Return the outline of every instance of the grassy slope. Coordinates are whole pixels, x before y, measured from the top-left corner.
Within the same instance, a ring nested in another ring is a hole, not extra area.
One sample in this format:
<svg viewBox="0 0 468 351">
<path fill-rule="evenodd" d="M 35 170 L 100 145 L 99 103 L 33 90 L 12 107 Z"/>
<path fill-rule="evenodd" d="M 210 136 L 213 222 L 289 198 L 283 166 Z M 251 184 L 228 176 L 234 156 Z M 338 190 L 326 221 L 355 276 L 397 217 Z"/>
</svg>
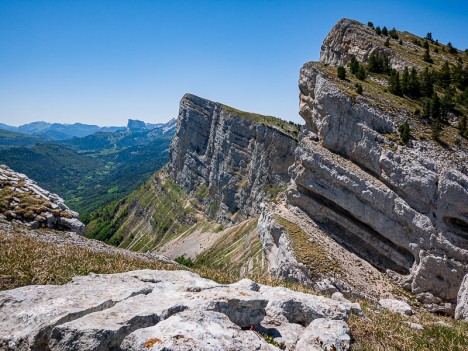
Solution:
<svg viewBox="0 0 468 351">
<path fill-rule="evenodd" d="M 195 266 L 200 268 L 206 266 L 223 271 L 241 272 L 241 276 L 246 275 L 258 277 L 266 276 L 268 271 L 267 263 L 263 256 L 262 245 L 258 237 L 257 228 L 258 218 L 252 218 L 234 227 L 230 228 L 218 233 L 215 232 L 211 234 L 219 237 L 214 246 L 197 257 L 195 262 Z"/>
<path fill-rule="evenodd" d="M 141 269 L 169 269 L 173 266 L 155 259 L 127 255 L 123 252 L 99 252 L 88 246 L 71 243 L 59 245 L 36 238 L 23 235 L 20 229 L 16 232 L 9 232 L 10 236 L 0 230 L 0 271 L 0 290 L 9 289 L 26 285 L 37 284 L 63 284 L 68 282 L 75 276 L 92 273 L 115 273 Z M 42 231 L 44 237 L 48 231 Z"/>
<path fill-rule="evenodd" d="M 129 196 L 120 202 L 107 205 L 92 214 L 91 220 L 86 229 L 88 237 L 97 239 L 115 245 L 135 251 L 145 252 L 153 249 L 164 240 L 168 240 L 172 237 L 186 230 L 190 225 L 195 223 L 193 204 L 189 202 L 189 198 L 170 178 L 160 177 L 163 173 L 159 172 Z"/>
</svg>

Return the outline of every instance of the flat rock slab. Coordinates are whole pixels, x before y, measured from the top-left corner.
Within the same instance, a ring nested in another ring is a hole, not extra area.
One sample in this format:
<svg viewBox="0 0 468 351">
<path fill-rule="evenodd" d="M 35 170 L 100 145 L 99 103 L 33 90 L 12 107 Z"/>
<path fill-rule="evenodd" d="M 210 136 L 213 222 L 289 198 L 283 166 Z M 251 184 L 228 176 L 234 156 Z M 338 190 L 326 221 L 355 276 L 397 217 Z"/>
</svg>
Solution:
<svg viewBox="0 0 468 351">
<path fill-rule="evenodd" d="M 0 292 L 0 350 L 107 350 L 111 349 L 138 350 L 279 350 L 279 348 L 266 342 L 263 333 L 271 336 L 279 343 L 285 343 L 289 349 L 308 350 L 309 339 L 317 338 L 344 345 L 341 350 L 348 350 L 349 330 L 346 322 L 350 314 L 356 307 L 351 303 L 293 291 L 285 288 L 260 285 L 246 279 L 232 285 L 222 285 L 187 271 L 167 271 L 143 270 L 117 274 L 76 277 L 72 282 L 59 286 L 27 286 L 8 291 Z"/>
<path fill-rule="evenodd" d="M 394 312 L 398 313 L 402 315 L 406 315 L 410 316 L 414 313 L 413 312 L 410 305 L 407 303 L 403 301 L 394 299 L 382 299 L 378 302 L 382 307 L 391 311 Z"/>
</svg>

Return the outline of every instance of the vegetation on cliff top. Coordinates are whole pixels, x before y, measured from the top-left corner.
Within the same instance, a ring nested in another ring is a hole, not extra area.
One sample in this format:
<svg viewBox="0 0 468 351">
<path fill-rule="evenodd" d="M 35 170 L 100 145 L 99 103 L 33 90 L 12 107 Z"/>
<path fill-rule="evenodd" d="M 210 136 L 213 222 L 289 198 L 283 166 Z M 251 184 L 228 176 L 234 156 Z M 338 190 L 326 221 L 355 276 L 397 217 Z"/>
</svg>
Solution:
<svg viewBox="0 0 468 351">
<path fill-rule="evenodd" d="M 360 62 L 352 55 L 346 65 L 350 74 L 343 73 L 343 68 L 330 67 L 326 64 L 314 63 L 319 69 L 328 74 L 329 78 L 353 98 L 361 95 L 383 110 L 400 116 L 405 115 L 411 124 L 411 128 L 418 132 L 411 135 L 412 138 L 423 139 L 433 139 L 444 145 L 458 145 L 467 142 L 462 140 L 468 138 L 468 129 L 465 124 L 468 113 L 468 53 L 457 50 L 450 43 L 444 45 L 433 39 L 432 34 L 428 33 L 425 38 L 393 29 L 385 32 L 369 22 L 368 26 L 376 30 L 376 34 L 368 38 L 380 47 L 371 52 L 366 62 Z M 402 66 L 397 70 L 390 67 L 391 60 L 395 60 Z M 369 31 L 367 27 L 356 22 L 365 31 Z M 406 134 L 403 143 L 407 143 Z M 393 54 L 389 55 L 389 48 Z"/>
<path fill-rule="evenodd" d="M 224 109 L 233 115 L 243 118 L 249 119 L 258 122 L 263 125 L 276 129 L 290 137 L 295 140 L 298 140 L 298 137 L 301 126 L 293 122 L 289 122 L 276 117 L 263 115 L 249 112 L 242 111 L 226 105 L 223 105 Z"/>
</svg>

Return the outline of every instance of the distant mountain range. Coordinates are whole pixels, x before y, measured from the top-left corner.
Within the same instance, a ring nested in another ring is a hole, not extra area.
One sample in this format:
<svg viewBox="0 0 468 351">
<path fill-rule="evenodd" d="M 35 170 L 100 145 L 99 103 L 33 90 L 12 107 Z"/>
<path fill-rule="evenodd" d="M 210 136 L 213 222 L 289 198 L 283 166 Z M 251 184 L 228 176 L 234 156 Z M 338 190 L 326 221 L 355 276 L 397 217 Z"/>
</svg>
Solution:
<svg viewBox="0 0 468 351">
<path fill-rule="evenodd" d="M 51 124 L 43 122 L 37 122 L 19 127 L 5 127 L 24 131 L 19 132 L 0 129 L 0 164 L 5 164 L 16 171 L 27 174 L 37 181 L 39 185 L 60 195 L 72 209 L 84 214 L 112 201 L 122 198 L 136 188 L 169 161 L 168 149 L 175 131 L 176 120 L 172 119 L 168 123 L 148 124 L 142 121 L 130 120 L 127 127 L 100 127 L 80 124 L 61 125 L 68 134 L 86 134 L 95 127 L 99 128 L 96 132 L 81 137 L 77 136 L 57 140 L 53 138 L 54 132 L 59 130 L 58 124 Z M 36 133 L 37 130 L 48 130 L 49 133 Z"/>
<path fill-rule="evenodd" d="M 25 124 L 18 127 L 0 123 L 0 130 L 31 135 L 42 138 L 43 141 L 52 140 L 66 140 L 75 137 L 84 137 L 99 132 L 113 132 L 129 130 L 136 131 L 158 129 L 167 124 L 163 123 L 155 124 L 146 123 L 142 121 L 129 119 L 127 126 L 115 126 L 101 127 L 96 125 L 92 125 L 79 123 L 70 124 L 50 123 L 41 121 Z"/>
</svg>

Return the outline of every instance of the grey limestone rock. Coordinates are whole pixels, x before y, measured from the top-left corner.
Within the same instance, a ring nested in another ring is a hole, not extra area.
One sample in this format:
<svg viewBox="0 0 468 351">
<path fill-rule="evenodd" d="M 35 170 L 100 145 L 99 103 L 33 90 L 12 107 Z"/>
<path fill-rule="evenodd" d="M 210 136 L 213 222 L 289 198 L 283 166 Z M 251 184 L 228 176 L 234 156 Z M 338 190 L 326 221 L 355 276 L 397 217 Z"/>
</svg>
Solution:
<svg viewBox="0 0 468 351">
<path fill-rule="evenodd" d="M 394 299 L 381 299 L 379 302 L 380 305 L 386 309 L 403 315 L 407 315 L 409 316 L 413 314 L 411 307 L 409 304 L 403 301 Z"/>
<path fill-rule="evenodd" d="M 285 288 L 260 285 L 246 280 L 230 285 L 221 285 L 186 271 L 159 271 L 144 270 L 117 274 L 77 277 L 71 283 L 60 286 L 28 286 L 0 293 L 0 350 L 107 350 L 111 349 L 134 350 L 279 350 L 275 346 L 268 344 L 257 330 L 267 334 L 297 350 L 303 350 L 295 343 L 299 340 L 304 343 L 316 334 L 331 340 L 345 340 L 349 330 L 346 323 L 351 312 L 351 305 L 347 302 L 336 301 L 325 297 L 296 292 Z"/>
<path fill-rule="evenodd" d="M 238 212 L 244 214 L 239 219 L 259 213 L 259 206 L 262 201 L 269 198 L 268 188 L 284 188 L 289 181 L 288 168 L 294 161 L 294 152 L 297 142 L 290 136 L 274 124 L 268 125 L 262 124 L 249 114 L 235 110 L 224 105 L 192 95 L 186 94 L 181 101 L 176 132 L 170 151 L 171 162 L 169 171 L 180 187 L 206 204 L 212 216 L 229 223 L 231 217 Z M 281 121 L 286 126 L 290 126 L 287 122 Z"/>
<path fill-rule="evenodd" d="M 349 350 L 350 342 L 349 327 L 343 320 L 331 320 L 322 318 L 318 318 L 313 321 L 304 331 L 296 346 L 296 350 L 307 351 L 333 350 L 340 351 L 345 351 Z"/>
<path fill-rule="evenodd" d="M 466 150 L 451 151 L 435 150 L 430 141 L 413 141 L 412 147 L 397 145 L 388 139 L 388 134 L 396 132 L 400 116 L 384 112 L 361 96 L 354 100 L 336 85 L 314 63 L 307 63 L 302 68 L 299 81 L 300 95 L 300 113 L 306 124 L 295 152 L 297 162 L 289 169 L 293 181 L 288 190 L 288 203 L 301 209 L 324 231 L 341 244 L 382 270 L 396 272 L 405 278 L 407 287 L 415 294 L 422 297 L 428 292 L 439 300 L 430 304 L 431 310 L 453 315 L 461 280 L 468 272 L 468 238 L 466 230 L 468 222 L 466 207 L 468 203 L 468 176 L 457 160 L 467 158 Z M 370 49 L 353 43 L 359 30 L 370 35 L 362 26 L 348 20 L 341 20 L 325 40 L 320 60 L 333 64 L 341 64 L 345 55 L 352 51 L 347 45 L 359 47 L 361 54 Z M 349 28 L 353 28 L 353 39 L 347 39 Z"/>
<path fill-rule="evenodd" d="M 459 290 L 458 295 L 457 304 L 455 312 L 455 318 L 460 320 L 467 321 L 468 323 L 468 273 L 464 278 Z"/>
<path fill-rule="evenodd" d="M 320 61 L 326 63 L 336 66 L 341 65 L 345 65 L 353 54 L 360 62 L 368 62 L 369 58 L 371 54 L 381 55 L 385 55 L 389 57 L 390 65 L 396 69 L 402 69 L 406 66 L 412 67 L 412 63 L 408 62 L 394 51 L 388 48 L 383 45 L 384 41 L 382 36 L 377 35 L 373 29 L 364 25 L 357 21 L 345 18 L 339 20 L 329 33 L 322 44 L 320 56 Z M 412 45 L 408 43 L 404 45 Z"/>
</svg>

